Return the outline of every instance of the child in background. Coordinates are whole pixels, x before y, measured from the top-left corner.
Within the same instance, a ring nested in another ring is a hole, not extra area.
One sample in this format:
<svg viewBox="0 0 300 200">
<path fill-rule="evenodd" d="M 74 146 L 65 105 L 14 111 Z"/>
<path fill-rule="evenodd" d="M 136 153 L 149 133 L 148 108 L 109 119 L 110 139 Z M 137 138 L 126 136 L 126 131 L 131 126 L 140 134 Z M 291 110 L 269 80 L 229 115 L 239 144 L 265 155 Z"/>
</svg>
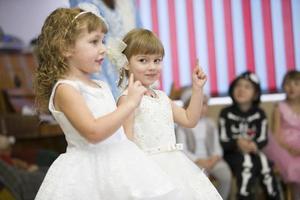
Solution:
<svg viewBox="0 0 300 200">
<path fill-rule="evenodd" d="M 50 167 L 36 197 L 37 200 L 72 200 L 76 199 L 103 200 L 165 200 L 182 199 L 172 183 L 164 172 L 153 162 L 133 143 L 127 139 L 121 126 L 124 121 L 136 108 L 146 90 L 139 82 L 133 82 L 133 76 L 129 80 L 128 97 L 124 104 L 116 108 L 116 104 L 107 84 L 101 81 L 89 80 L 90 74 L 98 71 L 106 53 L 106 48 L 103 43 L 104 36 L 107 31 L 106 25 L 102 18 L 97 14 L 97 10 L 85 11 L 78 8 L 58 8 L 47 17 L 38 40 L 37 49 L 38 66 L 35 78 L 35 90 L 41 111 L 49 109 L 63 130 L 68 144 L 66 153 L 60 155 Z"/>
<path fill-rule="evenodd" d="M 208 97 L 204 94 L 203 100 L 203 104 L 201 112 L 201 117 L 197 124 L 194 128 L 186 128 L 178 126 L 176 130 L 177 142 L 183 143 L 183 149 L 187 156 L 200 168 L 204 168 L 207 172 L 215 178 L 218 182 L 216 187 L 218 191 L 224 200 L 228 199 L 230 191 L 231 185 L 231 173 L 230 169 L 228 165 L 223 159 L 223 151 L 221 146 L 219 142 L 219 137 L 217 127 L 213 121 L 207 116 L 208 104 Z M 183 92 L 181 96 L 181 100 L 183 101 L 185 110 L 188 106 L 190 101 L 192 91 L 191 88 L 186 88 Z"/>
<path fill-rule="evenodd" d="M 187 200 L 194 199 L 216 200 L 221 198 L 217 191 L 203 172 L 180 151 L 182 145 L 176 143 L 174 128 L 174 121 L 184 127 L 192 127 L 196 125 L 201 113 L 203 94 L 203 87 L 206 81 L 206 76 L 197 63 L 192 75 L 193 81 L 191 102 L 186 110 L 174 104 L 163 91 L 151 89 L 151 86 L 159 79 L 164 53 L 164 49 L 159 39 L 151 31 L 144 29 L 133 29 L 122 39 L 127 46 L 123 52 L 128 60 L 128 64 L 123 69 L 122 79 L 120 81 L 127 78 L 129 73 L 133 73 L 135 81 L 140 81 L 143 86 L 147 88 L 147 91 L 143 97 L 140 104 L 132 114 L 127 119 L 124 124 L 125 134 L 131 139 L 172 178 L 177 185 L 185 191 L 183 199 Z M 128 90 L 126 89 L 119 100 L 119 106 L 123 106 L 128 100 Z"/>
<path fill-rule="evenodd" d="M 34 199 L 44 178 L 47 171 L 46 167 L 39 168 L 37 165 L 28 163 L 28 162 L 12 157 L 12 146 L 14 142 L 14 138 L 3 135 L 0 135 L 0 179 L 3 184 L 11 190 L 16 199 Z M 0 199 L 2 197 L 0 194 Z"/>
<path fill-rule="evenodd" d="M 269 199 L 279 199 L 279 195 L 271 165 L 261 150 L 267 143 L 267 121 L 266 116 L 263 110 L 259 108 L 260 98 L 261 92 L 258 78 L 254 73 L 246 72 L 238 76 L 231 84 L 229 89 L 229 93 L 233 103 L 231 106 L 222 109 L 219 118 L 219 129 L 220 139 L 224 152 L 224 158 L 228 163 L 237 180 L 237 184 L 238 190 L 237 199 L 254 199 L 253 192 L 257 177 L 262 183 Z"/>
<path fill-rule="evenodd" d="M 283 89 L 286 94 L 286 99 L 282 102 L 278 103 L 274 110 L 273 117 L 273 123 L 272 134 L 269 135 L 269 142 L 265 150 L 266 155 L 273 161 L 279 169 L 281 176 L 285 182 L 294 184 L 294 199 L 300 199 L 300 71 L 289 71 L 285 76 L 283 80 Z"/>
<path fill-rule="evenodd" d="M 15 138 L 6 136 L 4 135 L 0 135 L 0 159 L 4 161 L 7 164 L 11 166 L 15 167 L 19 169 L 25 170 L 29 172 L 37 171 L 38 170 L 38 166 L 34 164 L 31 164 L 23 160 L 16 158 L 15 159 L 12 155 L 12 146 L 15 141 Z"/>
</svg>

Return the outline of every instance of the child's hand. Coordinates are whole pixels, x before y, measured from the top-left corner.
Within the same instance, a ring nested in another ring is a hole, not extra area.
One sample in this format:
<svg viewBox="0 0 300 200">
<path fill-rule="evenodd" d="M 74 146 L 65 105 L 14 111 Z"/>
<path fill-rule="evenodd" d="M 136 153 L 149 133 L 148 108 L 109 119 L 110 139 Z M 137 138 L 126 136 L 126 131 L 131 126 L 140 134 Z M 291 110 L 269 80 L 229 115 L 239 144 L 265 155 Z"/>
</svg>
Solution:
<svg viewBox="0 0 300 200">
<path fill-rule="evenodd" d="M 220 157 L 218 156 L 212 156 L 209 158 L 210 162 L 210 169 L 214 167 L 217 162 L 219 161 Z"/>
<path fill-rule="evenodd" d="M 198 89 L 196 90 L 203 88 L 203 87 L 207 80 L 207 76 L 206 75 L 202 69 L 201 67 L 200 69 L 198 58 L 197 61 L 196 66 L 193 71 L 192 78 L 193 83 L 192 84 L 194 89 Z"/>
<path fill-rule="evenodd" d="M 258 148 L 255 142 L 251 141 L 249 141 L 249 146 L 252 153 L 256 153 L 258 150 Z"/>
<path fill-rule="evenodd" d="M 144 94 L 146 93 L 147 89 L 142 85 L 140 81 L 135 81 L 134 83 L 134 79 L 133 74 L 131 74 L 129 79 L 128 90 L 128 96 L 127 94 L 128 101 L 133 103 L 135 108 L 137 106 L 138 106 Z"/>
<path fill-rule="evenodd" d="M 201 168 L 203 168 L 207 170 L 209 170 L 213 167 L 214 163 L 213 164 L 212 160 L 208 159 L 197 159 L 199 160 L 195 161 L 195 164 Z"/>
<path fill-rule="evenodd" d="M 221 158 L 219 155 L 214 155 L 210 157 L 212 158 L 211 159 L 214 164 L 215 165 L 219 160 L 220 162 Z"/>
</svg>

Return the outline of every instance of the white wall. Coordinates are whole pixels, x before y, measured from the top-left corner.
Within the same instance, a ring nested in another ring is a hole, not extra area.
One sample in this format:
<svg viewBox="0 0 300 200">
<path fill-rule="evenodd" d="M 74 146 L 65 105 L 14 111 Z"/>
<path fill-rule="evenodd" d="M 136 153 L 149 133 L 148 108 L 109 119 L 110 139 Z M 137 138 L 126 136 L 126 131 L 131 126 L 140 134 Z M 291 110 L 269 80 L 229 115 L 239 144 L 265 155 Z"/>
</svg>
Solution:
<svg viewBox="0 0 300 200">
<path fill-rule="evenodd" d="M 55 8 L 62 7 L 68 7 L 68 0 L 0 0 L 0 25 L 5 33 L 16 36 L 24 41 L 25 45 L 28 45 L 32 39 L 36 37 L 39 33 L 43 23 L 46 18 Z"/>
</svg>

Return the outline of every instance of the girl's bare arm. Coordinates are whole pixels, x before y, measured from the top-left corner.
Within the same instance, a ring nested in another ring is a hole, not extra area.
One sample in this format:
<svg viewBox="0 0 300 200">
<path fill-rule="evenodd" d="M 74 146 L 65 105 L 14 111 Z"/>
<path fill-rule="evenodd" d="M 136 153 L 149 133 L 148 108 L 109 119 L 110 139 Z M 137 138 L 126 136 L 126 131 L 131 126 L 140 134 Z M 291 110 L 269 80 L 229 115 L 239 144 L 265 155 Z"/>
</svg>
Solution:
<svg viewBox="0 0 300 200">
<path fill-rule="evenodd" d="M 196 90 L 192 92 L 192 95 L 191 100 L 187 109 L 185 109 L 177 105 L 173 102 L 171 100 L 172 112 L 173 110 L 174 121 L 180 125 L 187 128 L 191 128 L 195 126 L 200 118 L 202 106 L 203 94 L 202 89 L 200 90 Z"/>
<path fill-rule="evenodd" d="M 128 139 L 133 140 L 133 133 L 134 117 L 134 112 L 131 112 L 131 113 L 126 119 L 123 124 L 123 126 L 126 136 L 127 134 Z M 118 101 L 118 107 L 122 105 L 122 104 L 126 104 L 127 100 L 127 96 L 121 96 Z"/>
<path fill-rule="evenodd" d="M 79 133 L 91 143 L 96 143 L 101 141 L 112 135 L 115 131 L 121 127 L 123 123 L 128 117 L 132 112 L 136 106 L 134 102 L 130 101 L 126 101 L 121 105 L 113 112 L 98 118 L 95 118 L 87 106 L 84 99 L 81 95 L 76 89 L 69 85 L 65 84 L 61 84 L 57 87 L 54 100 L 56 109 L 62 111 L 72 124 Z"/>
<path fill-rule="evenodd" d="M 205 83 L 207 79 L 206 75 L 200 67 L 199 64 L 198 59 L 196 65 L 196 66 L 193 71 L 192 78 L 192 94 L 191 99 L 189 105 L 186 110 L 176 105 L 172 101 L 172 104 L 171 102 L 174 119 L 174 121 L 180 125 L 185 127 L 190 128 L 194 127 L 197 123 L 200 117 L 202 108 L 203 100 L 203 88 Z"/>
</svg>

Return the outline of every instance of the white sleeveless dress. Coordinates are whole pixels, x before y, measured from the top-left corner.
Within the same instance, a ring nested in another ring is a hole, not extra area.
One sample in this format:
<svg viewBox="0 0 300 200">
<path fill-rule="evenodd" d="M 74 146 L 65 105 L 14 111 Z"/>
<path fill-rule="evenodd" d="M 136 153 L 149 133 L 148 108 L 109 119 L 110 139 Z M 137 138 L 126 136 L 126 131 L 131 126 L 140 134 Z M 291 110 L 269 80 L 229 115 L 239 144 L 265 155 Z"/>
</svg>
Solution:
<svg viewBox="0 0 300 200">
<path fill-rule="evenodd" d="M 51 166 L 36 196 L 36 200 L 118 200 L 171 200 L 176 199 L 181 200 L 180 193 L 175 189 L 174 185 L 169 179 L 167 175 L 152 161 L 132 142 L 128 140 L 121 128 L 114 134 L 105 140 L 96 144 L 91 144 L 75 129 L 62 112 L 57 111 L 54 107 L 53 102 L 53 98 L 58 84 L 69 84 L 78 90 L 82 95 L 95 118 L 108 114 L 116 109 L 115 101 L 107 85 L 100 81 L 96 81 L 100 88 L 95 88 L 87 85 L 80 81 L 60 80 L 54 87 L 49 104 L 49 109 L 61 127 L 64 133 L 68 144 L 66 153 L 60 155 Z"/>
<path fill-rule="evenodd" d="M 184 190 L 186 195 L 187 193 L 193 196 L 184 199 L 210 200 L 217 200 L 222 199 L 218 192 L 207 177 L 200 168 L 193 163 L 190 159 L 188 159 L 184 153 L 180 151 L 182 148 L 182 144 L 176 144 L 173 115 L 170 100 L 164 92 L 157 90 L 153 90 L 156 94 L 156 98 L 144 96 L 139 107 L 135 112 L 134 129 L 134 141 L 142 150 L 148 154 L 150 158 L 156 162 L 172 179 L 172 180 Z"/>
</svg>

